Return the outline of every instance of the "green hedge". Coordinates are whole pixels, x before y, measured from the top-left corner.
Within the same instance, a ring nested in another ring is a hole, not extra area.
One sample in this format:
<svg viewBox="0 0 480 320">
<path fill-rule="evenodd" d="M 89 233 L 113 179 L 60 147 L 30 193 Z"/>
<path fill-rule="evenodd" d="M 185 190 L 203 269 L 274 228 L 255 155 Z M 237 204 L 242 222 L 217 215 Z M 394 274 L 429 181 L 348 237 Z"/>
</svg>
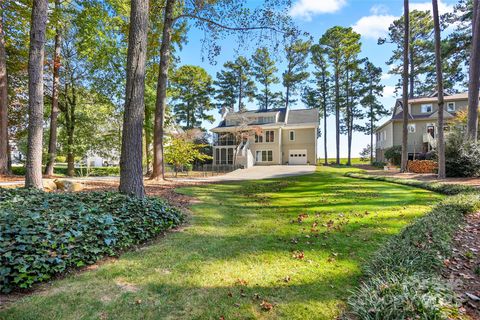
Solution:
<svg viewBox="0 0 480 320">
<path fill-rule="evenodd" d="M 88 176 L 120 176 L 120 167 L 93 167 L 88 170 Z M 22 166 L 12 166 L 12 174 L 17 175 L 21 175 L 21 176 L 25 175 L 26 169 Z M 60 167 L 56 166 L 54 169 L 54 174 L 61 175 L 67 175 L 67 167 Z M 75 168 L 75 176 L 87 176 L 87 169 L 85 168 L 79 169 L 81 168 Z"/>
<path fill-rule="evenodd" d="M 462 223 L 464 215 L 475 212 L 480 208 L 480 197 L 474 188 L 455 185 L 433 184 L 412 180 L 396 179 L 349 173 L 348 176 L 376 180 L 386 181 L 416 186 L 446 194 L 458 194 L 444 200 L 434 207 L 430 213 L 417 220 L 392 239 L 370 259 L 364 271 L 367 277 L 365 282 L 353 292 L 348 302 L 350 308 L 349 313 L 355 318 L 370 319 L 445 319 L 458 317 L 458 305 L 452 290 L 439 275 L 443 262 L 451 253 L 451 247 L 454 234 Z"/>
<path fill-rule="evenodd" d="M 102 257 L 114 255 L 129 247 L 143 242 L 183 222 L 183 216 L 180 211 L 157 198 L 136 199 L 115 192 L 89 193 L 45 193 L 41 191 L 22 189 L 0 189 L 0 291 L 8 292 L 16 288 L 27 288 L 36 282 L 47 280 L 52 276 L 73 267 L 79 267 L 94 263 Z"/>
<path fill-rule="evenodd" d="M 352 172 L 348 172 L 344 176 L 369 180 L 389 182 L 399 184 L 411 186 L 436 192 L 441 194 L 448 195 L 455 195 L 465 193 L 470 193 L 477 192 L 480 190 L 475 187 L 455 184 L 451 184 L 434 182 L 428 182 L 410 179 L 405 179 L 392 177 L 373 175 Z"/>
</svg>

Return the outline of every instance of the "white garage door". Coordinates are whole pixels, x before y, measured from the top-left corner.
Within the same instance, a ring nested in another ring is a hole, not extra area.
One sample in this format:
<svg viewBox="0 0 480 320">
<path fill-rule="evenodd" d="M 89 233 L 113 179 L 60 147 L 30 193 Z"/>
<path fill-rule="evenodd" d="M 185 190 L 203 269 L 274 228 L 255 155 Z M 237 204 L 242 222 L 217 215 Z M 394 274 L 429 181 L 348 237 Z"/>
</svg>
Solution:
<svg viewBox="0 0 480 320">
<path fill-rule="evenodd" d="M 307 164 L 307 150 L 290 150 L 289 153 L 289 164 L 294 165 L 303 165 Z"/>
</svg>

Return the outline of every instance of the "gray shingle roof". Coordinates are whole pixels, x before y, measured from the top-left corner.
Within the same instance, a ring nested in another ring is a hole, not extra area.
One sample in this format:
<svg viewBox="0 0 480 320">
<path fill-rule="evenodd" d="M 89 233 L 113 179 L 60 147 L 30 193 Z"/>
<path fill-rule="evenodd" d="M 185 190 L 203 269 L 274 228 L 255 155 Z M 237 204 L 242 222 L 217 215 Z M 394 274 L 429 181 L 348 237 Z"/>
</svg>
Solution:
<svg viewBox="0 0 480 320">
<path fill-rule="evenodd" d="M 288 113 L 288 117 L 286 121 L 287 125 L 295 124 L 312 123 L 317 123 L 318 121 L 318 110 L 316 109 L 303 109 L 299 110 L 289 110 Z"/>
</svg>

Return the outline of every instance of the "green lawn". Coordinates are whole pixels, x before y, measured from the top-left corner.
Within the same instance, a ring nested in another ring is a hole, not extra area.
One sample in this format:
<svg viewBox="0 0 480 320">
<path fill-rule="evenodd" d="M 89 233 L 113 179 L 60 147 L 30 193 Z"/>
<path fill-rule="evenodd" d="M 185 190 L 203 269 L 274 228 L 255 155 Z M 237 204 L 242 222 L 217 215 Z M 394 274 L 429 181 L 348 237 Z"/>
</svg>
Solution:
<svg viewBox="0 0 480 320">
<path fill-rule="evenodd" d="M 351 161 L 352 165 L 364 164 L 366 165 L 370 164 L 370 162 L 369 160 L 365 161 L 361 161 L 361 158 L 353 158 L 352 156 Z M 349 158 L 340 158 L 340 163 L 345 165 L 347 163 L 348 159 Z M 329 164 L 336 161 L 336 158 L 327 158 Z M 324 162 L 324 158 L 319 158 L 318 162 L 320 163 L 318 164 L 323 164 Z"/>
<path fill-rule="evenodd" d="M 188 226 L 181 231 L 172 233 L 140 250 L 124 254 L 119 260 L 101 265 L 98 269 L 71 276 L 54 282 L 46 291 L 27 297 L 0 313 L 0 319 L 219 319 L 309 319 L 332 319 L 340 313 L 351 288 L 358 284 L 361 264 L 388 238 L 414 219 L 423 214 L 443 196 L 423 190 L 383 182 L 354 179 L 342 176 L 347 169 L 320 167 L 317 173 L 307 176 L 269 181 L 259 181 L 195 187 L 179 190 L 202 201 L 192 207 L 193 215 Z M 274 307 L 267 312 L 260 306 L 265 299 L 264 308 Z"/>
</svg>

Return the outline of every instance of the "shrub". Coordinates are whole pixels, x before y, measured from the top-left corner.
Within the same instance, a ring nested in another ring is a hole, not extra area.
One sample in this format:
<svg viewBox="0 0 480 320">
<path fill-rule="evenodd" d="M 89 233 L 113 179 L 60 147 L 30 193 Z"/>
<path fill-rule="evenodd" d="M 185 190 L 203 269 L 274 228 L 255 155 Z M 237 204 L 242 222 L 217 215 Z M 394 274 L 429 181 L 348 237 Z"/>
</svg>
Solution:
<svg viewBox="0 0 480 320">
<path fill-rule="evenodd" d="M 437 162 L 430 160 L 414 160 L 412 161 L 408 161 L 407 166 L 408 171 L 415 173 L 433 173 L 437 172 L 438 166 Z"/>
<path fill-rule="evenodd" d="M 373 166 L 378 168 L 382 168 L 387 165 L 387 163 L 382 161 L 374 161 L 372 164 Z"/>
<path fill-rule="evenodd" d="M 423 275 L 418 275 L 403 277 L 393 275 L 386 277 L 376 277 L 371 279 L 367 284 L 363 284 L 348 301 L 349 305 L 353 306 L 353 314 L 359 319 L 451 319 L 458 313 L 455 298 L 450 287 L 444 284 L 440 279 L 435 277 L 431 278 Z"/>
<path fill-rule="evenodd" d="M 448 198 L 433 208 L 429 214 L 417 220 L 392 239 L 370 259 L 364 271 L 369 278 L 360 287 L 354 291 L 348 302 L 353 315 L 361 319 L 450 319 L 458 314 L 458 306 L 452 288 L 448 287 L 438 274 L 444 260 L 451 252 L 451 246 L 453 235 L 461 223 L 465 214 L 475 212 L 480 206 L 480 197 L 474 194 L 456 196 Z"/>
<path fill-rule="evenodd" d="M 400 146 L 394 146 L 384 151 L 386 152 L 384 154 L 384 155 L 387 160 L 389 160 L 392 165 L 399 165 L 401 162 L 401 153 L 402 147 Z"/>
<path fill-rule="evenodd" d="M 446 173 L 448 177 L 476 177 L 480 176 L 480 145 L 476 142 L 465 138 L 462 132 L 458 131 L 452 131 L 449 135 L 447 140 L 445 153 L 446 163 Z"/>
<path fill-rule="evenodd" d="M 136 199 L 114 192 L 90 193 L 45 193 L 40 191 L 24 189 L 0 189 L 0 291 L 8 292 L 15 288 L 28 288 L 34 283 L 48 279 L 53 275 L 63 272 L 68 269 L 94 263 L 102 257 L 114 255 L 133 245 L 141 243 L 181 223 L 183 219 L 181 212 L 158 198 Z"/>
</svg>

